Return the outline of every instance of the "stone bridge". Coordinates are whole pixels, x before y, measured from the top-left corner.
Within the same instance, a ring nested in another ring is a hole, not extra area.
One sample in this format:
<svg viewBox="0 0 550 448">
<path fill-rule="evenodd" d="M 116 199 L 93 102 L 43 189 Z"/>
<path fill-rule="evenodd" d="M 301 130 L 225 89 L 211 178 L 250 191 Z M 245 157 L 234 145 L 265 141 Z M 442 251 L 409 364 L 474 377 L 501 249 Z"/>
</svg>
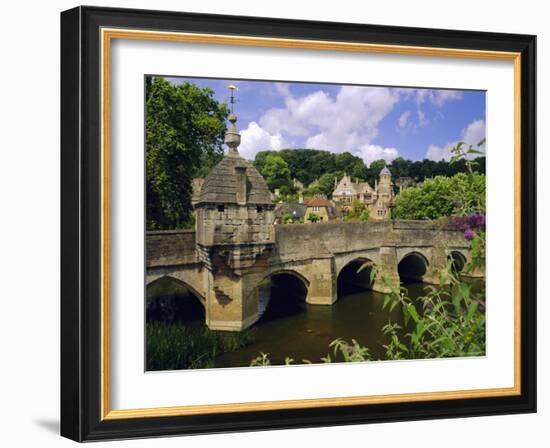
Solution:
<svg viewBox="0 0 550 448">
<path fill-rule="evenodd" d="M 219 254 L 216 261 L 206 264 L 200 254 L 201 248 L 197 243 L 195 231 L 189 230 L 148 232 L 146 239 L 146 285 L 164 277 L 172 278 L 186 286 L 201 302 L 205 309 L 206 322 L 210 329 L 236 331 L 249 327 L 262 316 L 261 289 L 272 279 L 284 274 L 298 279 L 307 291 L 306 300 L 309 304 L 332 305 L 338 298 L 338 280 L 346 271 L 347 281 L 382 292 L 387 292 L 388 288 L 382 277 L 398 286 L 401 277 L 419 280 L 438 285 L 440 272 L 451 256 L 459 269 L 470 261 L 469 243 L 464 239 L 462 233 L 434 222 L 418 221 L 335 222 L 312 224 L 275 225 L 274 243 L 270 248 L 258 252 L 245 269 L 238 270 Z M 377 268 L 377 275 L 371 285 L 369 268 L 357 274 L 357 269 L 366 261 Z"/>
</svg>

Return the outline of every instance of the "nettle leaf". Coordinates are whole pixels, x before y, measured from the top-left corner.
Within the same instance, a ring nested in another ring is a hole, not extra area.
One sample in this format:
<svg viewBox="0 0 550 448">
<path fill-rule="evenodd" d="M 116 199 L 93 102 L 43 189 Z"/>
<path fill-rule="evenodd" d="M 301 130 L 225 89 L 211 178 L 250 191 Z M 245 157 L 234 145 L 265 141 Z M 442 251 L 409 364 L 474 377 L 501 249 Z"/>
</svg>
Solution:
<svg viewBox="0 0 550 448">
<path fill-rule="evenodd" d="M 412 304 L 408 304 L 407 306 L 408 312 L 415 322 L 415 323 L 419 323 L 420 318 L 414 305 Z"/>
</svg>

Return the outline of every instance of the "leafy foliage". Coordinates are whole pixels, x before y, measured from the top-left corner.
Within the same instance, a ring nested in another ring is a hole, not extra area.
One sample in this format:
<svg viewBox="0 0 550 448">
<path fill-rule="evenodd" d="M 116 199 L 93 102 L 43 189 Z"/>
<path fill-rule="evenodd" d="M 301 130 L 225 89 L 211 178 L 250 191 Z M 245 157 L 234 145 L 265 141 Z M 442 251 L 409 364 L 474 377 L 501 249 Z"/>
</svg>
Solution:
<svg viewBox="0 0 550 448">
<path fill-rule="evenodd" d="M 485 175 L 474 173 L 469 174 L 460 173 L 450 177 L 438 176 L 432 179 L 428 179 L 418 186 L 405 189 L 396 197 L 392 215 L 393 219 L 435 219 L 446 216 L 456 215 L 460 216 L 473 213 L 484 213 L 486 201 L 485 186 Z"/>
<path fill-rule="evenodd" d="M 423 309 L 419 312 L 415 303 L 408 297 L 404 288 L 395 289 L 388 281 L 387 285 L 393 290 L 386 296 L 383 307 L 391 310 L 396 307 L 401 307 L 403 314 L 403 325 L 389 322 L 383 329 L 385 335 L 390 336 L 390 343 L 386 345 L 386 359 L 424 359 L 449 357 L 480 356 L 485 354 L 485 291 L 474 293 L 471 285 L 463 282 L 453 273 L 450 261 L 446 269 L 441 274 L 441 283 L 450 283 L 448 288 L 431 288 L 428 294 L 420 299 Z M 411 329 L 402 337 L 402 328 Z"/>
<path fill-rule="evenodd" d="M 290 170 L 286 161 L 281 156 L 276 153 L 269 153 L 266 157 L 260 172 L 266 181 L 269 188 L 273 191 L 276 189 L 282 189 L 281 193 L 286 194 L 292 193 L 293 188 L 290 174 Z"/>
<path fill-rule="evenodd" d="M 450 177 L 460 173 L 466 173 L 471 168 L 482 175 L 485 171 L 485 157 L 479 157 L 471 162 L 471 167 L 469 168 L 466 160 L 459 158 L 449 161 L 442 160 L 438 162 L 426 159 L 419 161 L 406 160 L 400 157 L 388 164 L 385 160 L 375 160 L 367 167 L 361 158 L 348 152 L 336 153 L 314 149 L 285 149 L 278 151 L 262 151 L 256 154 L 254 164 L 261 173 L 269 154 L 277 154 L 287 162 L 291 179 L 296 178 L 308 187 L 316 180 L 318 184 L 305 193 L 312 195 L 320 193 L 330 197 L 334 188 L 334 182 L 335 176 L 339 181 L 345 173 L 362 181 L 366 181 L 373 185 L 383 167 L 387 166 L 395 180 L 400 177 L 409 177 L 416 182 L 421 182 L 428 178 L 437 176 Z M 467 154 L 472 157 L 473 152 Z"/>
<path fill-rule="evenodd" d="M 311 211 L 308 215 L 307 219 L 312 223 L 315 223 L 319 221 L 320 220 L 320 216 L 316 213 L 312 212 Z"/>
<path fill-rule="evenodd" d="M 206 174 L 223 156 L 222 144 L 226 128 L 225 121 L 228 114 L 228 106 L 213 99 L 213 90 L 201 88 L 189 83 L 174 85 L 160 77 L 147 78 L 146 89 L 146 216 L 148 230 L 187 228 L 193 225 L 191 202 L 192 188 L 192 179 Z"/>
<path fill-rule="evenodd" d="M 347 221 L 359 220 L 360 221 L 368 221 L 370 214 L 368 209 L 367 209 L 365 204 L 358 200 L 354 200 L 352 204 L 352 209 L 344 215 L 344 220 Z"/>
</svg>

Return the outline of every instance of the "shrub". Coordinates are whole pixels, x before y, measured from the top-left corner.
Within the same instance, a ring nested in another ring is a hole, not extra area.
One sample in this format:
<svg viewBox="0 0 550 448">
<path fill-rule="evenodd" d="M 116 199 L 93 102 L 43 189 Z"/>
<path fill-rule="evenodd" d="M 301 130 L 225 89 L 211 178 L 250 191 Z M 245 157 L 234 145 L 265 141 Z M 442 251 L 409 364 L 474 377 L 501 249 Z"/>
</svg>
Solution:
<svg viewBox="0 0 550 448">
<path fill-rule="evenodd" d="M 392 213 L 393 219 L 436 219 L 442 217 L 454 215 L 462 216 L 476 213 L 485 214 L 485 176 L 477 173 L 460 173 L 450 178 L 439 176 L 432 179 L 428 179 L 418 186 L 405 189 L 396 197 Z"/>
<path fill-rule="evenodd" d="M 311 212 L 308 216 L 308 221 L 314 223 L 318 222 L 320 218 L 318 214 Z"/>
</svg>

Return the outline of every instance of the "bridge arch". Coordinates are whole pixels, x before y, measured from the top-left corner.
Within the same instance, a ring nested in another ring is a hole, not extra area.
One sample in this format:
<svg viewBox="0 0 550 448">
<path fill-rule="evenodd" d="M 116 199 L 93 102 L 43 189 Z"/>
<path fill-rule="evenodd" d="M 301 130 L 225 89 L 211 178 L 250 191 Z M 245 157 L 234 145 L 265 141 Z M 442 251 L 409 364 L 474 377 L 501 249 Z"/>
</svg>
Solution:
<svg viewBox="0 0 550 448">
<path fill-rule="evenodd" d="M 373 260 L 365 256 L 360 256 L 350 260 L 343 266 L 342 266 L 337 274 L 337 293 L 338 297 L 347 293 L 355 291 L 358 289 L 372 289 L 371 278 L 370 278 L 372 270 L 375 265 Z M 363 268 L 361 267 L 367 263 L 367 267 Z"/>
<path fill-rule="evenodd" d="M 203 307 L 205 307 L 205 300 L 202 294 L 195 288 L 191 284 L 180 278 L 176 275 L 170 274 L 165 274 L 157 276 L 148 276 L 146 280 L 146 289 L 147 289 L 158 282 L 172 282 L 177 285 L 188 290 L 194 297 L 196 297 Z"/>
<path fill-rule="evenodd" d="M 169 275 L 163 275 L 147 283 L 146 288 L 146 313 L 148 322 L 153 321 L 173 322 L 178 321 L 190 321 L 205 318 L 205 304 L 199 294 L 192 286 L 177 278 Z"/>
<path fill-rule="evenodd" d="M 271 320 L 297 313 L 304 309 L 310 282 L 303 274 L 291 269 L 278 269 L 268 274 L 261 280 L 256 289 L 258 300 L 258 319 Z M 273 306 L 276 301 L 277 306 Z"/>
<path fill-rule="evenodd" d="M 429 262 L 426 256 L 419 251 L 411 251 L 402 256 L 399 261 L 397 266 L 400 279 L 403 282 L 421 282 L 428 271 L 429 266 Z"/>
<path fill-rule="evenodd" d="M 458 273 L 463 271 L 468 261 L 466 256 L 462 252 L 458 250 L 451 250 L 447 257 L 450 262 L 451 260 L 451 267 L 454 272 Z"/>
<path fill-rule="evenodd" d="M 283 268 L 274 270 L 262 278 L 260 284 L 266 281 L 275 276 L 286 275 L 293 277 L 303 282 L 304 286 L 308 288 L 311 282 L 301 273 L 295 270 L 287 268 Z"/>
</svg>

